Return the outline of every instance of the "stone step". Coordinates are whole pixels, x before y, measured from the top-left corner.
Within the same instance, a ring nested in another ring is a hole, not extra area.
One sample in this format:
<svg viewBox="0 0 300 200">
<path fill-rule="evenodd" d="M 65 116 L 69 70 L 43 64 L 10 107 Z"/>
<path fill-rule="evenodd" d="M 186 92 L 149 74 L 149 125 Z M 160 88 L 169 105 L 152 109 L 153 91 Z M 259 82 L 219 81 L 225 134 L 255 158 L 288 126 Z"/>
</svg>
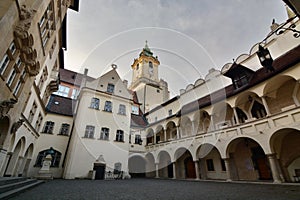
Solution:
<svg viewBox="0 0 300 200">
<path fill-rule="evenodd" d="M 34 182 L 36 182 L 36 180 L 34 179 L 25 179 L 25 180 L 12 183 L 7 184 L 5 185 L 1 185 L 0 188 L 0 194 L 6 192 L 10 190 L 14 190 L 14 189 L 22 187 L 26 185 L 28 185 Z"/>
<path fill-rule="evenodd" d="M 22 177 L 0 177 L 0 186 L 4 185 L 8 185 L 9 184 L 23 181 L 27 179 L 28 178 Z"/>
<path fill-rule="evenodd" d="M 25 191 L 42 183 L 44 183 L 44 181 L 32 179 L 28 179 L 30 180 L 23 181 L 21 182 L 26 182 L 26 183 L 25 185 L 21 184 L 18 184 L 18 186 L 20 186 L 15 188 L 2 193 L 1 191 L 0 194 L 0 198 L 1 200 L 4 199 L 8 199 L 21 193 Z"/>
</svg>

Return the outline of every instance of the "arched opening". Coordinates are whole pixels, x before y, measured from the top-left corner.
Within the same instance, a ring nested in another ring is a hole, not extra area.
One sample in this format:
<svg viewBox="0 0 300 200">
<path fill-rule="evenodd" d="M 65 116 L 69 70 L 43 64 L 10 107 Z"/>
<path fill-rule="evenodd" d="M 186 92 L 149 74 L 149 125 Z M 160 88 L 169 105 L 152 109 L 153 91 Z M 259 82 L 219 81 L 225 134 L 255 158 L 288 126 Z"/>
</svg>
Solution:
<svg viewBox="0 0 300 200">
<path fill-rule="evenodd" d="M 215 104 L 213 110 L 213 120 L 216 129 L 221 129 L 229 127 L 232 125 L 233 115 L 233 110 L 231 107 L 231 106 L 224 102 L 220 102 L 220 103 Z"/>
<path fill-rule="evenodd" d="M 195 124 L 195 128 L 196 134 L 201 134 L 205 132 L 207 132 L 208 129 L 210 125 L 210 118 L 209 114 L 205 111 L 198 111 L 195 115 L 194 120 Z"/>
<path fill-rule="evenodd" d="M 165 141 L 164 132 L 163 126 L 159 125 L 156 129 L 156 143 L 160 143 Z"/>
<path fill-rule="evenodd" d="M 197 157 L 199 160 L 200 174 L 200 178 L 203 179 L 225 179 L 227 178 L 226 171 L 225 163 L 223 159 L 221 157 L 219 152 L 217 148 L 210 144 L 202 144 L 197 150 Z"/>
<path fill-rule="evenodd" d="M 156 172 L 155 161 L 154 156 L 150 153 L 149 153 L 145 156 L 146 160 L 146 177 L 153 178 L 156 176 Z"/>
<path fill-rule="evenodd" d="M 180 179 L 192 178 L 196 178 L 195 165 L 191 154 L 188 150 L 184 148 L 181 148 L 177 150 L 175 154 L 176 162 L 176 177 Z"/>
<path fill-rule="evenodd" d="M 271 171 L 268 159 L 260 145 L 254 140 L 249 138 L 244 137 L 242 138 L 238 138 L 234 140 L 228 145 L 227 150 L 227 155 L 229 155 L 231 162 L 231 168 L 230 170 L 232 174 L 232 178 L 236 180 L 248 180 L 252 181 L 259 180 L 271 180 L 272 178 Z"/>
<path fill-rule="evenodd" d="M 129 173 L 130 174 L 132 178 L 141 178 L 146 176 L 146 163 L 145 159 L 141 156 L 136 156 L 138 155 L 130 157 L 128 161 Z"/>
<path fill-rule="evenodd" d="M 237 107 L 235 108 L 236 110 L 237 115 L 238 119 L 239 124 L 240 123 L 244 123 L 248 118 L 244 111 L 241 109 Z M 234 118 L 236 125 L 237 123 L 237 121 L 235 117 Z"/>
<path fill-rule="evenodd" d="M 172 121 L 171 121 L 167 123 L 166 129 L 167 141 L 173 140 L 177 139 L 177 128 L 174 122 Z"/>
<path fill-rule="evenodd" d="M 279 75 L 268 82 L 264 89 L 264 94 L 270 113 L 273 114 L 281 112 L 283 109 L 288 108 L 295 107 L 296 105 L 296 101 L 300 101 L 298 100 L 294 101 L 297 97 L 295 93 L 297 91 L 299 94 L 299 88 L 298 90 L 299 85 L 295 79 L 289 76 L 283 75 Z"/>
<path fill-rule="evenodd" d="M 22 165 L 20 168 L 20 172 L 21 176 L 26 177 L 27 177 L 27 175 L 30 163 L 32 159 L 33 149 L 33 144 L 31 144 L 27 149 L 25 153 Z"/>
<path fill-rule="evenodd" d="M 165 151 L 161 151 L 158 155 L 159 165 L 159 177 L 162 178 L 173 178 L 173 166 L 171 162 L 171 158 L 169 154 Z"/>
<path fill-rule="evenodd" d="M 149 129 L 147 132 L 146 141 L 146 145 L 150 145 L 154 144 L 154 133 L 153 129 Z"/>
<path fill-rule="evenodd" d="M 4 176 L 18 176 L 18 168 L 20 165 L 21 160 L 22 160 L 20 156 L 25 143 L 25 139 L 23 136 L 18 142 L 15 147 L 13 151 L 12 150 L 11 155 L 9 159 L 8 164 L 4 173 Z"/>
<path fill-rule="evenodd" d="M 252 117 L 258 119 L 265 117 L 267 114 L 267 113 L 264 106 L 259 102 L 256 100 L 254 100 L 251 110 Z"/>
<path fill-rule="evenodd" d="M 2 148 L 4 144 L 6 138 L 8 134 L 9 127 L 10 123 L 9 125 L 9 118 L 7 117 L 2 118 L 4 119 L 0 119 L 0 148 Z"/>
<path fill-rule="evenodd" d="M 278 160 L 280 168 L 281 174 L 286 181 L 291 182 L 300 182 L 300 132 L 299 130 L 291 129 L 282 129 L 273 134 L 270 140 L 270 146 L 272 150 L 276 155 L 279 160 Z"/>
<path fill-rule="evenodd" d="M 185 116 L 181 118 L 180 123 L 180 127 L 181 133 L 180 131 L 181 137 L 185 137 L 193 135 L 192 134 L 192 123 L 190 119 L 188 119 L 190 118 Z"/>
<path fill-rule="evenodd" d="M 50 148 L 42 151 L 40 151 L 38 155 L 34 166 L 37 167 L 41 167 L 43 166 L 43 162 L 45 158 L 47 155 L 51 155 L 52 158 L 50 167 L 59 167 L 60 162 L 61 158 L 61 152 L 60 152 L 56 150 L 51 147 Z"/>
</svg>

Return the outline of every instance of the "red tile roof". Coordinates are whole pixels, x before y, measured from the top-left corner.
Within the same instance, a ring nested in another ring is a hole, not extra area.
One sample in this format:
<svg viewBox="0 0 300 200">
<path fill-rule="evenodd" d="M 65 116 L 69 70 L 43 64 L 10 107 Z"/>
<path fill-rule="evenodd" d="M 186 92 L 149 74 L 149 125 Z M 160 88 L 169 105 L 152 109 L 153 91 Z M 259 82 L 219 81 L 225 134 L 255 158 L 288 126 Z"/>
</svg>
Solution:
<svg viewBox="0 0 300 200">
<path fill-rule="evenodd" d="M 75 107 L 75 103 L 76 101 L 71 99 L 71 98 L 64 97 L 52 94 L 50 97 L 50 99 L 47 106 L 46 105 L 46 110 L 48 113 L 52 113 L 62 115 L 69 116 L 73 116 L 73 108 Z"/>
<path fill-rule="evenodd" d="M 61 82 L 65 82 L 71 84 L 73 84 L 77 86 L 81 86 L 80 85 L 82 81 L 83 74 L 75 72 L 70 70 L 64 69 L 60 69 L 60 80 Z M 88 76 L 87 77 L 87 81 L 92 81 L 96 79 Z"/>
</svg>

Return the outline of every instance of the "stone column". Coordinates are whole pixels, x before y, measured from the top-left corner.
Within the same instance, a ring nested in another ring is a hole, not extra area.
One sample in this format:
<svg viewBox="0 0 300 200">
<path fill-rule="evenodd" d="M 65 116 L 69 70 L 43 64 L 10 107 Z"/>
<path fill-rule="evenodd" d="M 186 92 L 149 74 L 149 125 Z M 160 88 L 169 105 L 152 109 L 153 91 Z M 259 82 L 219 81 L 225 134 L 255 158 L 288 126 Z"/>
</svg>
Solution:
<svg viewBox="0 0 300 200">
<path fill-rule="evenodd" d="M 196 180 L 199 180 L 200 178 L 199 173 L 200 175 L 199 170 L 199 164 L 197 159 L 195 162 L 194 160 L 195 166 Z"/>
<path fill-rule="evenodd" d="M 280 183 L 282 182 L 280 176 L 279 171 L 277 167 L 278 166 L 276 162 L 277 162 L 276 153 L 272 153 L 274 154 L 268 154 L 267 156 L 269 161 L 272 174 L 274 183 Z"/>
<path fill-rule="evenodd" d="M 298 89 L 299 91 L 300 80 L 298 80 L 295 85 L 295 87 L 293 91 L 293 95 L 292 95 L 294 102 L 297 107 L 300 106 L 300 103 L 297 97 Z"/>
<path fill-rule="evenodd" d="M 156 175 L 155 178 L 159 178 L 159 163 L 155 163 L 156 170 L 154 171 L 156 171 Z"/>
<path fill-rule="evenodd" d="M 232 176 L 231 169 L 230 165 L 231 167 L 231 159 L 229 158 L 225 158 L 224 160 L 226 169 L 227 177 L 226 181 L 227 180 L 228 181 L 232 181 Z"/>
<path fill-rule="evenodd" d="M 179 126 L 176 126 L 177 135 L 177 139 L 180 139 L 180 130 Z"/>
<path fill-rule="evenodd" d="M 173 167 L 173 179 L 176 179 L 176 162 L 174 162 L 172 163 Z"/>
<path fill-rule="evenodd" d="M 236 125 L 239 125 L 240 124 L 239 121 L 238 115 L 236 109 L 236 107 L 233 107 L 234 115 L 236 119 Z"/>
<path fill-rule="evenodd" d="M 167 134 L 166 129 L 163 129 L 164 135 L 164 140 L 166 143 L 167 139 Z"/>
<path fill-rule="evenodd" d="M 266 97 L 264 96 L 261 97 L 262 101 L 262 102 L 264 106 L 267 113 L 267 116 L 270 116 L 271 114 L 269 108 L 267 104 Z"/>
<path fill-rule="evenodd" d="M 156 137 L 157 133 L 154 133 L 153 144 L 156 144 Z"/>
<path fill-rule="evenodd" d="M 196 135 L 195 125 L 195 121 L 192 121 L 192 131 L 191 135 L 194 136 L 192 135 Z"/>
</svg>

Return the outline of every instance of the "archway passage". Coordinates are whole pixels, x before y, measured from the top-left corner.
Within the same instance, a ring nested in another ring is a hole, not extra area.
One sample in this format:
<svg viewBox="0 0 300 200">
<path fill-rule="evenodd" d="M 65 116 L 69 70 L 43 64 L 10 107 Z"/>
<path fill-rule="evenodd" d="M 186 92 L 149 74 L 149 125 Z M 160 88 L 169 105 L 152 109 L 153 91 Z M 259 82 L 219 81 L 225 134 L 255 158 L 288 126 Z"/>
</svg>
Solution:
<svg viewBox="0 0 300 200">
<path fill-rule="evenodd" d="M 257 180 L 271 180 L 272 178 L 271 171 L 268 159 L 260 145 L 255 141 L 249 138 L 239 138 L 232 141 L 229 145 L 227 151 L 231 159 L 232 163 L 230 171 L 232 172 L 233 179 L 240 180 L 248 180 L 252 181 Z"/>
<path fill-rule="evenodd" d="M 273 152 L 276 153 L 277 158 L 279 158 L 279 162 L 278 166 L 280 166 L 279 171 L 286 181 L 291 182 L 300 182 L 300 131 L 293 129 L 282 129 L 273 134 L 270 141 L 270 145 Z"/>
<path fill-rule="evenodd" d="M 129 174 L 130 174 L 132 178 L 141 178 L 146 177 L 146 163 L 145 159 L 140 156 L 133 156 L 129 158 L 128 164 L 129 170 Z"/>
<path fill-rule="evenodd" d="M 158 156 L 159 162 L 159 177 L 162 178 L 173 178 L 173 164 L 172 166 L 170 155 L 165 151 L 161 151 Z"/>
<path fill-rule="evenodd" d="M 188 178 L 196 178 L 195 165 L 193 161 L 191 153 L 186 149 L 182 148 L 181 148 L 177 150 L 175 156 L 177 158 L 176 163 L 176 177 L 179 178 L 183 179 Z"/>
<path fill-rule="evenodd" d="M 198 148 L 197 153 L 197 158 L 199 159 L 200 173 L 200 178 L 203 179 L 225 179 L 227 178 L 226 173 L 226 169 L 224 161 L 222 159 L 218 150 L 216 147 L 210 144 L 203 144 Z"/>
</svg>

